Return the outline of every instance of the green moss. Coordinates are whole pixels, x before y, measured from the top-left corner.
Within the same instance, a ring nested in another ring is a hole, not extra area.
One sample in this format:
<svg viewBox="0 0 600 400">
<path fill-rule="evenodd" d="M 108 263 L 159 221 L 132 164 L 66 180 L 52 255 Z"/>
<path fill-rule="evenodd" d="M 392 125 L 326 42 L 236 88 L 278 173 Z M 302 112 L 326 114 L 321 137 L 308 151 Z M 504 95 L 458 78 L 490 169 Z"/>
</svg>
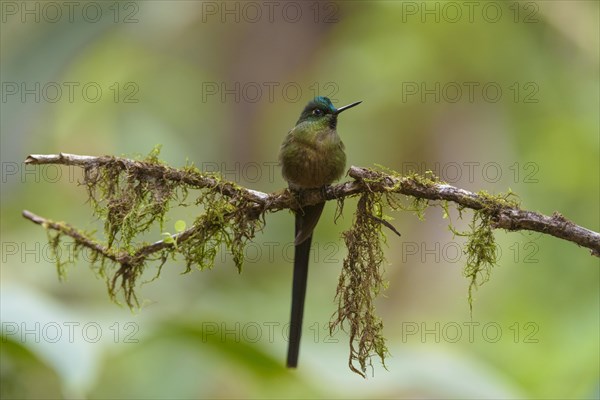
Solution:
<svg viewBox="0 0 600 400">
<path fill-rule="evenodd" d="M 184 258 L 186 267 L 183 273 L 191 271 L 193 265 L 201 270 L 213 267 L 218 250 L 224 244 L 231 253 L 237 269 L 241 272 L 244 260 L 244 247 L 264 225 L 264 219 L 256 218 L 255 204 L 242 197 L 231 198 L 222 194 L 223 184 L 235 188 L 235 184 L 223 181 L 219 174 L 204 174 L 194 166 L 189 164 L 179 170 L 171 170 L 176 178 L 165 179 L 163 168 L 152 168 L 164 164 L 158 159 L 160 148 L 156 146 L 148 156 L 133 165 L 126 164 L 115 158 L 108 158 L 85 168 L 84 181 L 95 215 L 104 221 L 105 244 L 96 243 L 91 239 L 92 235 L 76 231 L 77 235 L 98 247 L 92 250 L 91 268 L 106 281 L 110 298 L 117 302 L 119 292 L 129 307 L 139 306 L 139 301 L 135 291 L 140 278 L 149 264 L 157 263 L 156 273 L 151 281 L 159 277 L 163 266 L 168 259 Z M 181 206 L 196 206 L 203 211 L 195 220 L 193 226 L 186 231 L 171 236 L 163 241 L 167 244 L 162 251 L 146 255 L 142 250 L 147 243 L 136 241 L 158 222 L 162 231 L 168 209 L 173 202 Z M 65 278 L 67 261 L 61 260 L 59 248 L 62 233 L 51 234 L 48 229 L 50 248 L 56 253 L 58 277 Z M 198 187 L 193 183 L 207 177 L 213 179 L 215 183 L 212 187 Z M 75 261 L 82 248 L 81 244 L 76 244 L 73 256 Z M 198 190 L 196 197 L 188 201 L 190 190 Z M 59 229 L 69 229 L 74 232 L 73 228 L 63 226 Z M 187 240 L 179 240 L 182 234 Z"/>
<path fill-rule="evenodd" d="M 499 210 L 503 208 L 519 208 L 519 202 L 512 197 L 519 198 L 516 194 L 510 190 L 506 193 L 500 193 L 496 195 L 489 194 L 486 190 L 482 190 L 476 193 L 483 199 L 483 211 L 489 213 Z"/>
<path fill-rule="evenodd" d="M 413 172 L 406 176 L 406 178 L 410 179 L 422 186 L 431 187 L 437 184 L 443 184 L 447 183 L 443 181 L 438 177 L 430 170 L 426 170 L 423 175 Z"/>
<path fill-rule="evenodd" d="M 489 280 L 492 267 L 497 263 L 497 245 L 495 241 L 494 235 L 489 216 L 481 211 L 475 211 L 470 227 L 471 231 L 466 235 L 468 238 L 466 246 L 467 261 L 463 271 L 464 276 L 469 279 L 468 296 L 469 307 L 472 314 L 473 306 L 473 290 Z"/>
<path fill-rule="evenodd" d="M 131 168 L 114 158 L 102 165 L 95 164 L 84 169 L 84 183 L 88 190 L 89 199 L 97 216 L 105 221 L 104 228 L 109 247 L 116 243 L 120 248 L 131 249 L 133 239 L 139 234 L 148 231 L 156 221 L 162 226 L 171 201 L 177 198 L 177 182 L 164 179 L 158 174 L 149 174 L 137 168 Z M 150 156 L 143 161 L 144 166 L 151 169 L 153 165 L 158 165 L 157 156 L 154 151 Z"/>
<path fill-rule="evenodd" d="M 519 208 L 518 202 L 511 197 L 517 196 L 511 191 L 505 194 L 492 195 L 483 190 L 477 193 L 482 200 L 481 203 L 482 208 L 473 211 L 473 217 L 470 226 L 470 230 L 465 232 L 459 232 L 450 224 L 449 228 L 456 235 L 466 237 L 467 241 L 465 251 L 467 258 L 466 264 L 463 270 L 463 275 L 469 280 L 468 293 L 468 301 L 471 314 L 473 310 L 473 304 L 474 300 L 473 293 L 480 286 L 489 280 L 492 268 L 497 264 L 498 251 L 493 230 L 493 217 L 503 208 Z M 464 207 L 457 207 L 461 218 Z"/>
<path fill-rule="evenodd" d="M 248 241 L 252 240 L 257 229 L 262 229 L 262 221 L 253 218 L 249 212 L 250 204 L 243 198 L 230 199 L 222 196 L 218 193 L 212 192 L 198 198 L 197 203 L 205 208 L 205 213 L 198 217 L 194 223 L 195 229 L 189 238 L 178 246 L 178 252 L 183 255 L 186 262 L 186 272 L 190 271 L 194 264 L 201 270 L 213 268 L 218 249 L 224 244 L 233 256 L 234 263 L 240 273 L 242 269 L 244 260 L 244 248 Z"/>
<path fill-rule="evenodd" d="M 54 258 L 58 277 L 60 281 L 64 281 L 66 278 L 66 268 L 67 262 L 63 261 L 62 256 L 62 250 L 60 246 L 61 242 L 61 232 L 53 231 L 47 228 L 46 233 L 48 238 L 48 242 L 52 260 Z"/>
<path fill-rule="evenodd" d="M 344 232 L 343 237 L 348 250 L 348 254 L 343 263 L 336 293 L 338 308 L 330 324 L 331 333 L 340 328 L 348 331 L 350 338 L 350 348 L 349 365 L 350 369 L 364 377 L 366 373 L 367 366 L 372 366 L 372 356 L 377 356 L 385 367 L 385 358 L 388 352 L 383 335 L 383 323 L 375 314 L 375 299 L 387 285 L 383 277 L 383 269 L 384 255 L 381 246 L 383 234 L 380 221 L 383 217 L 382 197 L 381 193 L 365 193 L 359 199 L 353 225 L 350 230 Z"/>
</svg>

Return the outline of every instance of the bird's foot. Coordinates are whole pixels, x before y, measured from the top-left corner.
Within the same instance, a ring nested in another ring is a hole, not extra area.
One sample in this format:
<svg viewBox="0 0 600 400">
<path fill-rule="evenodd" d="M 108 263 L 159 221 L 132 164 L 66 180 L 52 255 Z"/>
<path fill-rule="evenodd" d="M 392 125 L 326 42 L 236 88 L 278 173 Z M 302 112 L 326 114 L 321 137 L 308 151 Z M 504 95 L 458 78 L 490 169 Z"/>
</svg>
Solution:
<svg viewBox="0 0 600 400">
<path fill-rule="evenodd" d="M 292 188 L 290 187 L 286 189 L 286 191 L 291 197 L 294 201 L 296 206 L 292 208 L 297 209 L 301 209 L 302 200 L 302 196 L 301 189 L 297 188 Z"/>
<path fill-rule="evenodd" d="M 321 194 L 324 200 L 327 200 L 328 196 L 328 193 L 331 187 L 331 185 L 325 185 L 320 188 Z"/>
</svg>

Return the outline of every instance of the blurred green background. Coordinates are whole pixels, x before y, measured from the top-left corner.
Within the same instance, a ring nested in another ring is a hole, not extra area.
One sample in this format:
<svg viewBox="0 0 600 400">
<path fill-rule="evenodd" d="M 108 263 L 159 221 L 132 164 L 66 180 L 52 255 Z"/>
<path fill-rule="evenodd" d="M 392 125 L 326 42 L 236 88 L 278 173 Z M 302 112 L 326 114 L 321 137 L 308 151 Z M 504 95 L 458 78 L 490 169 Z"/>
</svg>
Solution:
<svg viewBox="0 0 600 400">
<path fill-rule="evenodd" d="M 85 258 L 74 263 L 65 283 L 59 283 L 43 229 L 21 218 L 22 208 L 86 229 L 101 229 L 103 223 L 93 220 L 76 168 L 26 167 L 21 163 L 29 153 L 59 153 L 131 155 L 146 154 L 157 144 L 163 144 L 161 158 L 175 167 L 190 161 L 207 170 L 221 170 L 227 178 L 257 190 L 274 191 L 285 186 L 275 162 L 280 144 L 307 101 L 317 94 L 331 97 L 338 106 L 362 99 L 363 104 L 341 117 L 338 129 L 346 145 L 349 165 L 383 165 L 403 173 L 431 169 L 450 183 L 466 189 L 518 193 L 523 207 L 549 214 L 556 210 L 577 223 L 599 231 L 599 2 L 593 1 L 496 2 L 202 2 L 198 1 L 68 2 L 3 1 L 1 31 L 1 157 L 2 161 L 1 392 L 3 398 L 571 398 L 599 398 L 599 262 L 588 251 L 558 239 L 524 233 L 496 232 L 502 256 L 489 281 L 476 292 L 472 324 L 469 313 L 462 238 L 452 236 L 439 208 L 429 208 L 424 223 L 408 212 L 392 214 L 403 237 L 388 236 L 386 274 L 390 287 L 377 304 L 391 353 L 386 370 L 374 362 L 374 375 L 364 380 L 347 369 L 348 337 L 342 333 L 327 337 L 327 324 L 336 307 L 333 298 L 345 250 L 339 234 L 350 225 L 355 201 L 347 201 L 342 219 L 333 225 L 334 204 L 329 204 L 316 231 L 314 258 L 310 273 L 300 367 L 292 372 L 284 368 L 290 296 L 293 218 L 287 211 L 266 216 L 266 227 L 249 247 L 243 273 L 239 276 L 227 251 L 220 253 L 215 269 L 183 275 L 180 262 L 168 261 L 161 278 L 138 289 L 144 307 L 134 312 L 109 301 L 104 283 L 90 271 Z M 199 211 L 191 207 L 174 211 L 164 230 L 172 232 L 175 219 L 193 220 Z M 470 214 L 461 223 L 453 212 L 453 223 L 466 228 Z"/>
</svg>

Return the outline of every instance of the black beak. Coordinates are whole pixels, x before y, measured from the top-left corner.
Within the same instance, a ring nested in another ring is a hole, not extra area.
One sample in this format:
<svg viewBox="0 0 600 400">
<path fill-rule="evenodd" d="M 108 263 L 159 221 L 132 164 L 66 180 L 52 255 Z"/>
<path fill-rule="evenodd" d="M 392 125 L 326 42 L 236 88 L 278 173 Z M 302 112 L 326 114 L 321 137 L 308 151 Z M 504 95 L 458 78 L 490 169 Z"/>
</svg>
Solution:
<svg viewBox="0 0 600 400">
<path fill-rule="evenodd" d="M 336 110 L 335 115 L 336 115 L 342 112 L 343 111 L 353 107 L 362 103 L 362 101 L 358 101 L 342 107 Z"/>
</svg>

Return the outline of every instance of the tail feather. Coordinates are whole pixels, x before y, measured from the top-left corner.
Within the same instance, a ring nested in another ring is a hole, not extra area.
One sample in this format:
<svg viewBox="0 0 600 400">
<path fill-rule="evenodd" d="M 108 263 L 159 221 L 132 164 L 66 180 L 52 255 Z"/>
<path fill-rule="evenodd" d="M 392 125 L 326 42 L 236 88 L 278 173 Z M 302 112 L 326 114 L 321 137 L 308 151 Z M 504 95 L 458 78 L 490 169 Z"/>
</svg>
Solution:
<svg viewBox="0 0 600 400">
<path fill-rule="evenodd" d="M 287 366 L 294 369 L 297 366 L 301 335 L 303 315 L 306 291 L 310 250 L 312 239 L 312 233 L 324 207 L 324 203 L 311 206 L 306 206 L 303 210 L 296 213 L 295 224 L 295 250 L 293 280 L 292 293 L 292 304 L 289 343 L 288 349 Z"/>
<path fill-rule="evenodd" d="M 306 240 L 310 236 L 312 236 L 313 231 L 321 216 L 325 203 L 321 203 L 311 206 L 305 206 L 303 209 L 296 212 L 295 246 L 297 246 Z"/>
</svg>

